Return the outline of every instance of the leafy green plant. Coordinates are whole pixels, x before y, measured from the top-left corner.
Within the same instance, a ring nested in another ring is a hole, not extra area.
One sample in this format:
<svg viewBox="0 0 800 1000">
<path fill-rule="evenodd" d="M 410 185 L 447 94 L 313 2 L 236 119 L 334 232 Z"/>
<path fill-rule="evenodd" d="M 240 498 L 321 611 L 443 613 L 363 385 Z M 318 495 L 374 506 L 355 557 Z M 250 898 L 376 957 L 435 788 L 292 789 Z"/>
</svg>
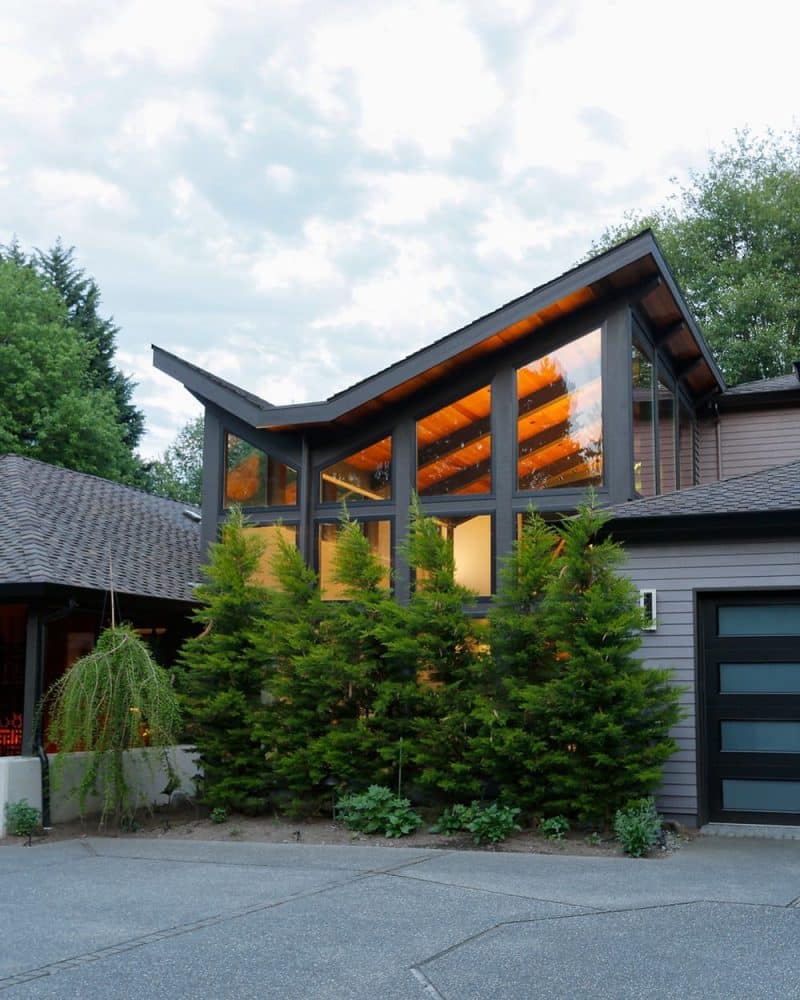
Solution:
<svg viewBox="0 0 800 1000">
<path fill-rule="evenodd" d="M 515 820 L 520 812 L 519 808 L 501 805 L 494 803 L 484 807 L 480 807 L 473 803 L 472 807 L 473 815 L 466 825 L 466 829 L 472 834 L 473 842 L 477 844 L 488 843 L 498 843 L 508 838 L 512 833 L 517 832 L 521 829 Z"/>
<path fill-rule="evenodd" d="M 101 826 L 111 817 L 117 827 L 130 823 L 136 808 L 135 796 L 126 776 L 124 752 L 134 748 L 163 748 L 176 743 L 180 725 L 180 712 L 169 674 L 153 660 L 147 645 L 129 625 L 117 625 L 102 632 L 93 651 L 77 661 L 54 683 L 45 696 L 44 703 L 50 707 L 49 739 L 60 748 L 54 766 L 54 780 L 62 780 L 66 753 L 88 751 L 92 757 L 76 788 L 82 815 L 90 793 L 97 793 L 98 783 L 102 782 Z M 164 753 L 164 761 L 170 771 L 169 763 Z"/>
<path fill-rule="evenodd" d="M 27 799 L 24 798 L 14 803 L 6 803 L 5 811 L 8 832 L 13 836 L 27 837 L 30 845 L 32 835 L 40 827 L 40 811 L 28 803 Z"/>
<path fill-rule="evenodd" d="M 349 829 L 356 832 L 373 833 L 383 832 L 386 837 L 399 837 L 411 834 L 423 824 L 422 818 L 411 807 L 409 800 L 395 795 L 390 789 L 373 784 L 364 793 L 347 795 L 338 800 L 336 813 L 338 818 Z"/>
<path fill-rule="evenodd" d="M 562 815 L 558 815 L 543 820 L 539 823 L 538 828 L 539 832 L 547 839 L 555 841 L 560 841 L 564 840 L 566 834 L 570 829 L 570 824 L 566 817 Z"/>
<path fill-rule="evenodd" d="M 466 829 L 468 825 L 474 818 L 479 808 L 475 802 L 469 806 L 458 804 L 444 810 L 439 817 L 435 825 L 430 828 L 430 832 L 446 835 L 452 835 Z"/>
<path fill-rule="evenodd" d="M 227 821 L 228 817 L 228 811 L 224 807 L 218 806 L 212 809 L 209 815 L 209 819 L 216 824 L 221 824 Z"/>
<path fill-rule="evenodd" d="M 633 857 L 644 857 L 658 841 L 661 831 L 661 819 L 657 812 L 652 798 L 648 797 L 635 800 L 615 813 L 614 832 L 625 852 Z"/>
<path fill-rule="evenodd" d="M 585 838 L 587 844 L 594 847 L 599 846 L 603 843 L 602 836 L 596 831 L 591 831 Z"/>
</svg>

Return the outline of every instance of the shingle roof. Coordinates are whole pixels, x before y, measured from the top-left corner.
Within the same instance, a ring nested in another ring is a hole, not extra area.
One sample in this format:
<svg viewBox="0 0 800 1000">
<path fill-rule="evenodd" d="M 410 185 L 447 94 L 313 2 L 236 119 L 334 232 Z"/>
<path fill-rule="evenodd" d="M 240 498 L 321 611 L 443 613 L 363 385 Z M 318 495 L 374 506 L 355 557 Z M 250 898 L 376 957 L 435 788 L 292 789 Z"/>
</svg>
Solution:
<svg viewBox="0 0 800 1000">
<path fill-rule="evenodd" d="M 199 579 L 200 534 L 197 522 L 184 516 L 184 510 L 198 511 L 196 507 L 153 496 L 140 490 L 12 454 L 0 456 L 0 583 L 46 583 L 102 590 L 109 589 L 109 554 L 113 567 L 114 588 L 116 592 L 191 601 L 191 583 Z"/>
<path fill-rule="evenodd" d="M 726 388 L 722 395 L 723 397 L 735 395 L 745 395 L 755 393 L 793 391 L 800 390 L 800 381 L 795 373 L 778 376 L 744 383 Z"/>
<path fill-rule="evenodd" d="M 614 506 L 609 511 L 614 521 L 636 519 L 746 513 L 800 511 L 800 460 L 788 464 L 742 476 Z"/>
</svg>

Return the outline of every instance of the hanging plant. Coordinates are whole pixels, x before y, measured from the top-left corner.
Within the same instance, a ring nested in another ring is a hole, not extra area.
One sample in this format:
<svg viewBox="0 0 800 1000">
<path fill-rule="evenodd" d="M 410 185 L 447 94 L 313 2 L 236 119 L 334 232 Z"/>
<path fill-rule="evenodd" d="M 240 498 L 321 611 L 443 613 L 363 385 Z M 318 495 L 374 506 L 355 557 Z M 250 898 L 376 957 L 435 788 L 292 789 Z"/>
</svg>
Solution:
<svg viewBox="0 0 800 1000">
<path fill-rule="evenodd" d="M 124 751 L 139 748 L 164 748 L 176 742 L 180 727 L 180 712 L 168 673 L 154 661 L 147 645 L 129 625 L 112 626 L 100 634 L 94 650 L 74 663 L 51 687 L 42 702 L 51 709 L 47 736 L 59 749 L 53 769 L 56 782 L 62 777 L 66 754 L 78 751 L 91 752 L 90 762 L 76 789 L 82 815 L 88 794 L 98 794 L 98 784 L 102 789 L 101 829 L 110 818 L 117 827 L 131 824 L 136 805 L 125 771 Z M 169 773 L 173 777 L 167 754 L 162 753 Z"/>
</svg>

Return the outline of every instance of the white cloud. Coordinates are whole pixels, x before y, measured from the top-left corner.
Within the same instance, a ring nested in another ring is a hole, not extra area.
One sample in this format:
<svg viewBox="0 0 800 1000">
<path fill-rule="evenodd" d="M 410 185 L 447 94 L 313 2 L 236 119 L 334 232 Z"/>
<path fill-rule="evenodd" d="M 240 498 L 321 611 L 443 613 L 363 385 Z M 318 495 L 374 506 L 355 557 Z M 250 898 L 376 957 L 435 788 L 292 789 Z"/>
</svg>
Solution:
<svg viewBox="0 0 800 1000">
<path fill-rule="evenodd" d="M 262 248 L 250 258 L 249 269 L 258 289 L 262 293 L 336 284 L 343 281 L 338 259 L 346 248 L 358 241 L 359 233 L 357 227 L 347 224 L 340 224 L 320 218 L 313 218 L 304 223 L 302 230 L 302 238 L 298 240 L 287 240 L 268 234 L 264 239 Z"/>
<path fill-rule="evenodd" d="M 320 116 L 338 123 L 352 122 L 362 143 L 371 148 L 387 152 L 415 146 L 431 157 L 447 157 L 456 141 L 470 137 L 501 108 L 502 90 L 487 60 L 479 37 L 470 28 L 464 10 L 453 2 L 417 2 L 385 4 L 359 10 L 347 18 L 339 13 L 313 27 L 307 46 L 287 45 L 266 63 L 267 79 L 286 83 L 315 107 Z M 355 108 L 349 101 L 350 92 L 355 97 Z"/>
<path fill-rule="evenodd" d="M 468 180 L 442 172 L 427 171 L 411 172 L 392 171 L 388 173 L 365 173 L 357 179 L 368 192 L 368 198 L 363 217 L 376 226 L 392 226 L 424 223 L 434 213 L 444 208 L 462 205 L 474 196 L 476 185 Z"/>
<path fill-rule="evenodd" d="M 416 336 L 424 331 L 423 343 L 444 333 L 465 316 L 465 306 L 458 277 L 451 266 L 438 260 L 424 240 L 415 238 L 394 239 L 395 256 L 391 263 L 377 273 L 353 285 L 349 303 L 325 317 L 318 317 L 312 325 L 317 329 L 365 326 L 399 337 L 411 331 Z M 412 348 L 404 338 L 403 350 L 411 350 L 420 344 L 415 340 Z"/>
<path fill-rule="evenodd" d="M 294 187 L 295 181 L 295 171 L 288 165 L 281 163 L 272 163 L 267 166 L 265 173 L 269 185 L 277 191 L 281 193 L 288 193 Z"/>
<path fill-rule="evenodd" d="M 112 147 L 116 150 L 140 149 L 163 152 L 164 147 L 184 140 L 193 135 L 209 136 L 230 141 L 225 120 L 216 107 L 216 99 L 208 95 L 195 91 L 182 94 L 179 99 L 156 98 L 149 99 L 127 114 L 123 120 L 118 134 L 112 142 Z"/>
<path fill-rule="evenodd" d="M 63 170 L 37 167 L 32 171 L 31 188 L 45 205 L 56 210 L 62 210 L 64 218 L 78 217 L 83 211 L 92 214 L 96 212 L 118 217 L 126 217 L 133 214 L 133 206 L 126 192 L 117 184 L 89 171 L 69 169 Z"/>
<path fill-rule="evenodd" d="M 217 5 L 199 0 L 131 0 L 119 6 L 103 8 L 103 15 L 89 30 L 82 44 L 83 54 L 104 66 L 111 75 L 119 75 L 127 66 L 128 61 L 153 60 L 164 69 L 175 71 L 189 68 L 203 56 L 211 43 L 218 23 Z"/>
</svg>

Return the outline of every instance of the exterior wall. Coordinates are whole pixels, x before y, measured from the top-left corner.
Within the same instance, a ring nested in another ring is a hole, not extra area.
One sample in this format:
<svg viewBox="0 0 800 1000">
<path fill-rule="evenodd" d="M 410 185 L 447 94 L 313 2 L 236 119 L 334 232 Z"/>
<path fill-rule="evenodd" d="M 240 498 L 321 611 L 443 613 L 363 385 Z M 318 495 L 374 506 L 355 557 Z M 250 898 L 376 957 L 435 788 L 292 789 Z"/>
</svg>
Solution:
<svg viewBox="0 0 800 1000">
<path fill-rule="evenodd" d="M 721 457 L 721 478 L 725 479 L 757 472 L 800 459 L 800 407 L 765 408 L 724 412 L 719 415 L 719 433 Z M 715 418 L 707 417 L 698 423 L 699 484 L 717 481 L 720 477 L 717 471 L 717 431 Z"/>
<path fill-rule="evenodd" d="M 662 544 L 629 543 L 625 546 L 628 556 L 625 574 L 640 588 L 656 588 L 658 630 L 644 633 L 640 654 L 647 666 L 673 669 L 676 684 L 685 688 L 680 700 L 687 714 L 673 732 L 681 748 L 664 768 L 664 783 L 657 797 L 660 811 L 692 824 L 696 822 L 698 807 L 697 775 L 696 620 L 696 596 L 698 592 L 778 589 L 800 587 L 800 538 L 674 542 L 667 537 Z"/>
<path fill-rule="evenodd" d="M 26 799 L 31 806 L 42 810 L 41 786 L 41 764 L 37 757 L 8 757 L 0 759 L 0 837 L 5 836 L 6 830 L 5 806 Z M 167 772 L 156 752 L 134 750 L 126 753 L 126 770 L 140 806 L 164 803 L 166 799 L 162 791 L 167 782 Z M 51 821 L 64 822 L 79 818 L 78 797 L 68 794 L 80 779 L 90 755 L 85 753 L 67 754 L 62 780 L 57 784 L 52 781 L 55 756 L 49 755 L 51 779 Z M 194 796 L 197 769 L 196 754 L 187 747 L 179 746 L 169 749 L 170 761 L 180 780 L 180 788 L 187 795 Z M 100 797 L 87 798 L 86 816 L 98 815 L 101 807 Z"/>
</svg>

